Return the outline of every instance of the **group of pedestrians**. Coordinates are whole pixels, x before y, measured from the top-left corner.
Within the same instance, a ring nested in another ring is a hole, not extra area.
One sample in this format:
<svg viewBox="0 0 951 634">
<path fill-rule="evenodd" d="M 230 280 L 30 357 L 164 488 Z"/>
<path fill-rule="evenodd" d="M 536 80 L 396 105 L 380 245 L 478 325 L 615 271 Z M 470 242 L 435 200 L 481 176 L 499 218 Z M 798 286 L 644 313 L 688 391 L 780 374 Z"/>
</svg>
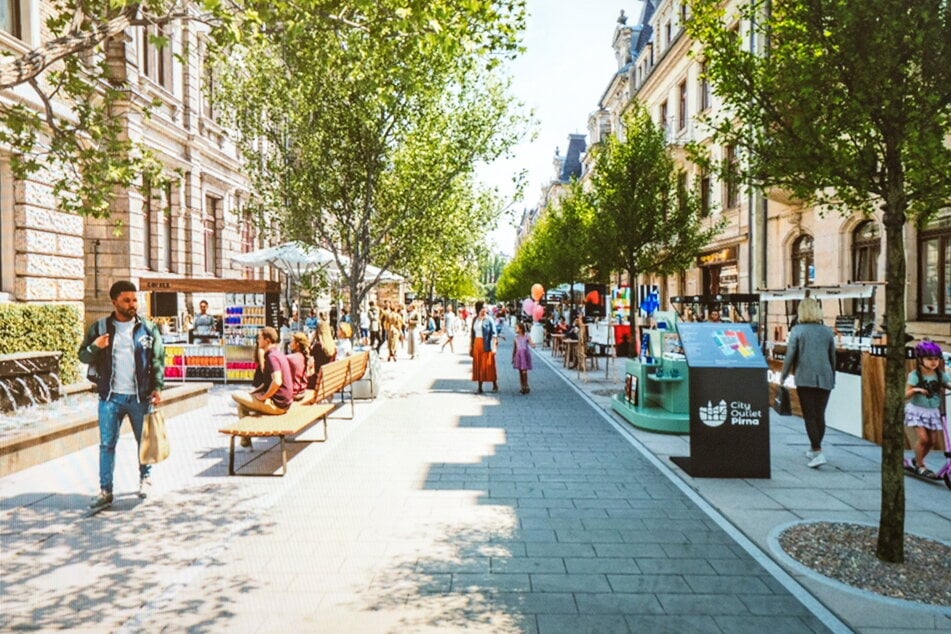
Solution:
<svg viewBox="0 0 951 634">
<path fill-rule="evenodd" d="M 138 446 L 141 442 L 143 423 L 150 409 L 163 400 L 165 354 L 161 334 L 156 325 L 138 314 L 137 288 L 129 281 L 116 281 L 109 290 L 114 312 L 90 326 L 79 349 L 79 359 L 90 366 L 89 379 L 95 382 L 100 398 L 98 409 L 100 434 L 99 457 L 99 493 L 89 505 L 96 510 L 112 505 L 116 447 L 121 423 L 128 416 Z M 265 326 L 258 335 L 257 370 L 251 391 L 233 394 L 240 417 L 253 412 L 266 415 L 282 414 L 303 397 L 305 388 L 314 389 L 320 366 L 335 359 L 340 351 L 329 320 L 320 314 L 312 337 L 297 332 L 292 338 L 289 355 L 283 352 L 278 330 Z M 807 297 L 798 305 L 797 324 L 790 332 L 780 383 L 794 374 L 810 448 L 806 453 L 808 467 L 817 468 L 828 463 L 821 446 L 826 430 L 825 411 L 835 380 L 835 331 L 823 324 L 821 307 L 815 299 Z M 935 477 L 924 461 L 935 446 L 942 427 L 945 390 L 951 389 L 951 374 L 945 370 L 943 352 L 937 343 L 925 340 L 915 347 L 916 369 L 907 375 L 905 423 L 917 436 L 913 466 L 920 477 Z M 484 383 L 492 383 L 492 392 L 499 392 L 499 382 L 496 358 L 502 328 L 483 302 L 475 303 L 476 314 L 469 325 L 472 379 L 481 395 Z M 394 359 L 406 325 L 399 310 L 385 305 L 383 314 L 372 301 L 367 312 L 369 341 L 381 347 L 381 331 L 385 327 L 390 358 Z M 522 395 L 530 393 L 528 374 L 533 368 L 532 343 L 524 323 L 516 323 L 511 364 L 519 372 Z M 451 308 L 443 316 L 443 326 L 448 336 L 442 347 L 450 346 L 460 325 Z M 146 498 L 151 490 L 151 465 L 139 463 L 139 497 Z M 337 337 L 347 341 L 355 334 L 348 316 L 338 324 Z M 420 327 L 419 315 L 408 324 L 410 332 Z"/>
<path fill-rule="evenodd" d="M 810 447 L 805 453 L 808 468 L 816 468 L 829 463 L 821 448 L 827 426 L 825 414 L 831 392 L 835 386 L 835 330 L 823 324 L 822 308 L 816 299 L 807 296 L 800 303 L 797 310 L 797 323 L 790 331 L 780 382 L 782 386 L 790 374 L 794 375 L 795 383 Z M 925 340 L 915 346 L 916 369 L 907 374 L 905 397 L 905 426 L 914 430 L 916 437 L 912 465 L 917 475 L 933 479 L 936 475 L 925 464 L 926 457 L 937 444 L 938 433 L 942 432 L 945 390 L 951 389 L 951 375 L 945 369 L 943 351 L 936 342 Z"/>
</svg>

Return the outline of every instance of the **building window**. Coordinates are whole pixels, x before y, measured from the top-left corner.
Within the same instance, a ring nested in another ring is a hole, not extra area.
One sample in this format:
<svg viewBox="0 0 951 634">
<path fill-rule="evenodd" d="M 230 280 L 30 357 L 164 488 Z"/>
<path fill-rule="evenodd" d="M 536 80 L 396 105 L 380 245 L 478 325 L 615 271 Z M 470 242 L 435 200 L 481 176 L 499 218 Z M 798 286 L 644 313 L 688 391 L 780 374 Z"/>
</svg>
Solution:
<svg viewBox="0 0 951 634">
<path fill-rule="evenodd" d="M 210 196 L 206 196 L 205 205 L 205 212 L 203 221 L 204 237 L 205 272 L 211 275 L 218 276 L 217 225 L 217 221 L 221 204 L 221 199 Z"/>
<path fill-rule="evenodd" d="M 814 285 L 815 280 L 814 252 L 813 247 L 813 238 L 808 235 L 802 235 L 793 243 L 792 252 L 792 285 L 797 287 Z"/>
<path fill-rule="evenodd" d="M 951 246 L 951 209 L 942 211 L 937 218 L 920 231 L 918 243 L 919 314 L 919 318 L 947 320 L 951 318 Z"/>
<path fill-rule="evenodd" d="M 143 266 L 148 270 L 154 270 L 153 243 L 153 195 L 151 186 L 146 185 L 144 192 L 142 212 L 142 244 Z"/>
<path fill-rule="evenodd" d="M 241 253 L 247 253 L 252 252 L 255 248 L 256 232 L 251 212 L 243 211 L 240 214 L 242 218 L 241 229 Z M 253 269 L 246 267 L 244 275 L 245 279 L 254 279 Z"/>
<path fill-rule="evenodd" d="M 704 111 L 710 108 L 712 104 L 711 84 L 707 75 L 708 71 L 708 66 L 706 62 L 701 65 L 699 83 L 700 111 Z"/>
<path fill-rule="evenodd" d="M 665 24 L 664 30 L 665 36 L 665 46 L 669 47 L 672 41 L 672 26 L 669 20 Z"/>
<path fill-rule="evenodd" d="M 22 22 L 20 12 L 20 0 L 0 0 L 0 29 L 18 38 L 22 38 Z"/>
<path fill-rule="evenodd" d="M 660 127 L 666 132 L 668 129 L 668 104 L 665 100 L 660 106 L 659 113 L 660 123 Z"/>
<path fill-rule="evenodd" d="M 726 146 L 725 153 L 726 172 L 724 180 L 724 205 L 726 209 L 738 207 L 739 203 L 739 180 L 738 171 L 739 165 L 735 146 Z"/>
<path fill-rule="evenodd" d="M 879 227 L 875 221 L 869 220 L 858 225 L 852 235 L 852 281 L 877 281 L 878 263 L 881 250 L 881 233 Z"/>
<path fill-rule="evenodd" d="M 679 103 L 678 126 L 678 130 L 682 131 L 686 129 L 687 123 L 687 84 L 685 80 L 679 84 Z"/>
<path fill-rule="evenodd" d="M 213 120 L 215 119 L 215 110 L 216 86 L 215 77 L 212 64 L 210 58 L 206 55 L 203 60 L 202 67 L 202 76 L 203 85 L 202 96 L 202 114 L 206 117 Z"/>
<path fill-rule="evenodd" d="M 161 87 L 171 90 L 172 82 L 172 47 L 171 34 L 166 30 L 168 26 L 163 25 L 142 27 L 142 56 L 141 65 L 142 73 Z"/>
<path fill-rule="evenodd" d="M 701 175 L 700 180 L 700 194 L 701 214 L 705 217 L 710 215 L 711 211 L 711 191 L 712 193 L 711 179 L 710 174 L 704 171 Z"/>
<path fill-rule="evenodd" d="M 878 264 L 881 248 L 881 231 L 876 221 L 868 220 L 859 224 L 852 233 L 852 268 L 851 277 L 852 281 L 877 281 Z M 851 301 L 852 315 L 873 315 L 874 307 L 870 298 L 858 298 Z"/>
<path fill-rule="evenodd" d="M 172 219 L 173 215 L 172 194 L 172 183 L 166 183 L 164 189 L 163 230 L 163 241 L 164 271 L 173 272 L 173 248 L 174 244 L 173 235 L 173 226 Z"/>
</svg>

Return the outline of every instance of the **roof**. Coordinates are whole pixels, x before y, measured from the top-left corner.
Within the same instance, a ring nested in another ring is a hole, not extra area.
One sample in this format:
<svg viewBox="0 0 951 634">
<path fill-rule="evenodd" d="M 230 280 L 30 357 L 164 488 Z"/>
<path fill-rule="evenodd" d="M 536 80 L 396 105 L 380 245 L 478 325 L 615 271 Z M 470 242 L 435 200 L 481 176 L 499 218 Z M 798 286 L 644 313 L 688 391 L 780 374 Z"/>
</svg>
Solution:
<svg viewBox="0 0 951 634">
<path fill-rule="evenodd" d="M 559 180 L 563 182 L 568 182 L 573 178 L 580 178 L 582 171 L 581 155 L 585 152 L 586 148 L 585 134 L 569 134 L 569 142 Z"/>
</svg>

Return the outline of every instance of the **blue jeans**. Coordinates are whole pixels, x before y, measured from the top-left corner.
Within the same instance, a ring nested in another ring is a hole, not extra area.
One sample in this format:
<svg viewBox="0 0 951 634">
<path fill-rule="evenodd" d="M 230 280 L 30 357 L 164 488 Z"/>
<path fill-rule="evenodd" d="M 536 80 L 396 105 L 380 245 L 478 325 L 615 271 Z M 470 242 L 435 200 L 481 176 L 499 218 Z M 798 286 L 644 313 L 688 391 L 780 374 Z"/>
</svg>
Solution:
<svg viewBox="0 0 951 634">
<path fill-rule="evenodd" d="M 113 480 L 115 464 L 115 451 L 119 436 L 122 420 L 127 414 L 131 422 L 137 446 L 140 445 L 144 419 L 149 410 L 150 404 L 149 399 L 139 403 L 136 395 L 126 394 L 112 394 L 108 400 L 100 400 L 98 411 L 100 434 L 100 460 L 99 471 L 101 489 L 111 493 L 113 489 Z M 139 464 L 140 479 L 149 476 L 152 465 L 145 465 Z"/>
</svg>

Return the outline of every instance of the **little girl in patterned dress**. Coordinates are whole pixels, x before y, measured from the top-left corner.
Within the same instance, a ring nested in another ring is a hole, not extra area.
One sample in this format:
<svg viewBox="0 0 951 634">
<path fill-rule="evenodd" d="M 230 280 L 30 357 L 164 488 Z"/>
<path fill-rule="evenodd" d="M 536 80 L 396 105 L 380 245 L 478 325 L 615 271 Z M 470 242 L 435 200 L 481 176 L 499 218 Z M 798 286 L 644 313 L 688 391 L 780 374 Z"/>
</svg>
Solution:
<svg viewBox="0 0 951 634">
<path fill-rule="evenodd" d="M 515 328 L 516 335 L 513 350 L 513 355 L 512 359 L 513 367 L 519 371 L 521 387 L 520 394 L 526 394 L 530 392 L 528 381 L 528 372 L 533 369 L 532 355 L 530 349 L 535 347 L 534 343 L 530 340 L 523 322 L 517 322 Z"/>
</svg>

